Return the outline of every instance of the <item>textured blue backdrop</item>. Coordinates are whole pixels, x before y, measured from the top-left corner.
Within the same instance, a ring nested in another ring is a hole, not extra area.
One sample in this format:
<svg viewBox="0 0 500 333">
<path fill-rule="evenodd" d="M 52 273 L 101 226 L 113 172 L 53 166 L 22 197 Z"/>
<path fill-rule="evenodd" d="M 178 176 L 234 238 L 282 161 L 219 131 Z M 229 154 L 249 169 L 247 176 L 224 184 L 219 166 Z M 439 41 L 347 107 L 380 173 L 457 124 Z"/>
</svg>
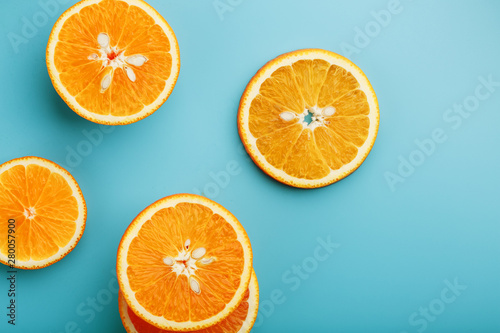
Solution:
<svg viewBox="0 0 500 333">
<path fill-rule="evenodd" d="M 170 99 L 152 116 L 135 124 L 118 128 L 101 127 L 78 116 L 66 106 L 52 87 L 45 65 L 45 48 L 52 25 L 73 0 L 3 1 L 0 16 L 1 105 L 0 132 L 0 163 L 24 155 L 40 155 L 68 168 L 80 184 L 88 205 L 87 229 L 77 248 L 62 261 L 42 270 L 18 272 L 18 315 L 16 328 L 7 325 L 7 275 L 5 267 L 0 269 L 0 332 L 124 332 L 118 313 L 114 271 L 117 245 L 128 224 L 144 207 L 163 196 L 181 192 L 202 193 L 227 207 L 241 220 L 253 243 L 255 268 L 260 282 L 261 310 L 254 332 L 451 332 L 500 332 L 500 215 L 499 211 L 500 73 L 500 1 L 349 1 L 231 0 L 177 1 L 148 0 L 172 25 L 180 45 L 182 63 L 179 79 Z M 243 152 L 236 128 L 237 103 L 249 79 L 265 62 L 282 53 L 306 47 L 323 48 L 346 55 L 365 71 L 379 97 L 381 119 L 379 135 L 372 152 L 361 168 L 347 179 L 323 189 L 301 190 L 282 185 L 262 173 Z M 228 168 L 233 171 L 227 182 L 221 173 Z"/>
</svg>

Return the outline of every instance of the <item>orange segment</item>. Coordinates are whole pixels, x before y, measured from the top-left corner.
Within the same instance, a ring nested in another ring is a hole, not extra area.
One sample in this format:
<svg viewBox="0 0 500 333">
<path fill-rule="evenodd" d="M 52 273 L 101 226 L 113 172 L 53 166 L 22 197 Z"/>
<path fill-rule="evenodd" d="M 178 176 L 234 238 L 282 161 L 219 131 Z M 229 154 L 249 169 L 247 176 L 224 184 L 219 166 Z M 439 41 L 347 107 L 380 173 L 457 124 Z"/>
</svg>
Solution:
<svg viewBox="0 0 500 333">
<path fill-rule="evenodd" d="M 151 52 L 160 52 L 165 53 L 169 52 L 171 48 L 169 38 L 165 34 L 163 30 L 160 26 L 156 25 L 152 25 L 144 34 L 132 40 L 126 47 L 128 54 L 143 54 L 147 55 Z"/>
<path fill-rule="evenodd" d="M 66 179 L 62 175 L 58 174 L 52 173 L 48 178 L 44 186 L 43 191 L 40 195 L 37 202 L 34 204 L 37 208 L 37 216 L 39 216 L 61 220 L 73 221 L 77 219 L 79 215 L 79 208 L 77 199 L 73 194 L 73 189 L 68 184 Z"/>
<path fill-rule="evenodd" d="M 43 193 L 52 174 L 49 169 L 35 164 L 30 164 L 25 167 L 27 192 L 27 197 L 31 200 L 33 204 L 37 204 L 41 197 L 42 193 Z"/>
<path fill-rule="evenodd" d="M 346 93 L 327 106 L 332 106 L 335 108 L 335 112 L 334 117 L 345 116 L 357 116 L 364 115 L 368 116 L 370 113 L 370 106 L 367 99 L 366 93 L 360 90 L 355 90 Z"/>
<path fill-rule="evenodd" d="M 316 105 L 320 91 L 324 83 L 328 71 L 330 67 L 329 63 L 323 60 L 317 59 L 313 60 L 300 60 L 291 65 L 294 71 L 297 84 L 307 106 L 311 107 Z"/>
<path fill-rule="evenodd" d="M 241 275 L 229 274 L 220 273 L 222 265 L 213 262 L 213 270 L 203 270 L 200 268 L 197 272 L 197 276 L 202 285 L 206 287 L 207 291 L 199 294 L 195 293 L 190 293 L 190 302 L 193 308 L 199 309 L 199 311 L 193 311 L 190 315 L 190 319 L 193 321 L 200 321 L 215 316 L 220 312 L 224 310 L 225 305 L 232 300 L 241 283 Z M 239 263 L 235 262 L 225 264 L 225 266 L 233 266 Z"/>
<path fill-rule="evenodd" d="M 325 161 L 332 170 L 339 170 L 343 166 L 347 164 L 353 160 L 357 154 L 358 150 L 354 145 L 349 143 L 344 140 L 337 134 L 327 128 L 317 128 L 314 132 L 315 142 L 319 150 Z"/>
<path fill-rule="evenodd" d="M 65 246 L 76 232 L 76 224 L 71 220 L 67 220 L 59 218 L 54 218 L 41 216 L 37 216 L 37 217 L 33 219 L 33 226 L 43 229 L 44 235 L 47 238 L 43 239 L 47 242 L 53 243 L 56 248 L 60 248 Z M 39 241 L 36 245 L 38 249 L 43 250 L 43 242 Z"/>
<path fill-rule="evenodd" d="M 252 102 L 249 112 L 250 124 L 250 130 L 253 136 L 257 138 L 270 134 L 282 128 L 292 125 L 279 117 L 280 114 L 288 110 L 288 109 L 278 104 L 274 103 L 270 100 L 260 95 L 258 95 Z"/>
<path fill-rule="evenodd" d="M 156 73 L 152 73 L 139 70 L 136 70 L 135 75 L 137 80 L 147 82 L 149 83 L 146 85 L 132 85 L 133 90 L 135 94 L 138 98 L 140 102 L 146 105 L 150 105 L 156 101 L 156 96 L 162 92 L 165 88 L 165 81 L 156 75 Z M 127 74 L 124 74 L 123 77 L 128 80 L 128 78 L 125 78 Z M 122 69 L 116 69 L 119 71 Z"/>
<path fill-rule="evenodd" d="M 59 246 L 56 245 L 54 241 L 46 231 L 48 229 L 52 227 L 51 225 L 46 225 L 42 223 L 45 221 L 37 220 L 36 216 L 28 222 L 30 222 L 29 229 L 29 233 L 37 234 L 37 237 L 29 237 L 29 242 L 30 258 L 35 261 L 40 261 L 55 254 L 59 251 Z M 67 243 L 67 239 L 65 243 Z"/>
<path fill-rule="evenodd" d="M 12 219 L 16 221 L 17 231 L 19 231 L 21 226 L 25 223 L 25 219 L 23 214 L 24 210 L 24 205 L 7 190 L 0 180 L 0 202 L 2 203 L 0 206 L 0 231 L 4 230 L 8 230 L 9 219 Z M 7 253 L 8 249 L 8 238 L 7 234 L 1 234 L 5 237 L 0 237 L 0 253 Z M 29 251 L 22 250 L 23 254 L 29 253 Z M 26 260 L 27 255 L 23 255 L 22 260 L 23 259 Z M 16 250 L 19 252 L 19 249 Z"/>
<path fill-rule="evenodd" d="M 111 94 L 115 96 L 121 96 L 121 99 L 114 101 L 113 106 L 114 114 L 117 116 L 129 116 L 137 113 L 144 108 L 145 104 L 141 101 L 136 92 L 134 84 L 128 79 L 125 72 L 122 69 L 118 68 L 114 71 L 113 80 L 115 84 L 110 87 Z"/>
<path fill-rule="evenodd" d="M 29 262 L 31 259 L 31 245 L 33 244 L 33 240 L 31 236 L 31 221 L 28 219 L 22 218 L 21 223 L 15 227 L 16 232 L 15 235 L 17 239 L 16 242 L 16 247 L 15 252 L 16 260 L 15 264 L 18 265 L 19 262 Z M 3 250 L 0 254 L 7 256 L 7 246 L 4 253 Z M 6 258 L 5 260 L 4 264 L 8 262 Z M 25 268 L 24 266 L 19 268 Z M 22 240 L 18 242 L 17 240 Z"/>
<path fill-rule="evenodd" d="M 112 10 L 111 1 L 104 0 L 99 3 L 83 6 L 77 14 L 81 22 L 80 29 L 85 30 L 84 34 L 91 37 L 95 48 L 99 48 L 96 37 L 102 32 L 110 33 L 107 26 L 107 21 L 112 19 L 110 18 L 114 16 Z M 66 26 L 62 26 L 62 30 L 64 30 Z"/>
<path fill-rule="evenodd" d="M 164 272 L 158 280 L 153 281 L 147 286 L 142 288 L 136 292 L 135 296 L 138 302 L 149 310 L 152 316 L 164 316 L 166 303 L 172 303 L 172 310 L 167 316 L 169 320 L 180 322 L 189 320 L 189 307 L 185 298 L 175 300 L 174 295 L 181 295 L 188 292 L 189 288 L 185 279 L 180 279 L 176 278 L 175 273 L 170 271 L 171 272 Z M 136 276 L 129 275 L 132 280 Z M 172 294 L 168 293 L 172 290 Z"/>
<path fill-rule="evenodd" d="M 59 55 L 54 64 L 61 74 L 73 71 L 77 72 L 81 71 L 85 73 L 88 72 L 92 73 L 100 70 L 101 66 L 94 61 L 88 59 L 89 52 L 97 52 L 97 49 L 91 49 L 85 46 L 73 44 L 69 45 L 60 41 L 56 47 L 56 53 Z M 81 80 L 76 80 L 76 75 L 67 76 L 68 84 L 70 84 L 74 81 L 78 82 Z M 83 67 L 83 66 L 93 65 L 89 68 Z"/>
<path fill-rule="evenodd" d="M 300 113 L 302 112 L 305 106 L 302 96 L 295 80 L 295 76 L 293 70 L 290 66 L 284 66 L 277 69 L 272 73 L 270 77 L 263 82 L 260 88 L 260 94 L 263 96 L 268 98 L 290 110 Z"/>
<path fill-rule="evenodd" d="M 120 38 L 117 43 L 117 48 L 123 49 L 138 38 L 146 37 L 148 31 L 155 23 L 153 18 L 149 15 L 141 8 L 137 6 L 131 6 L 128 11 L 126 18 L 125 27 L 122 32 Z M 167 52 L 169 50 L 164 50 Z"/>
<path fill-rule="evenodd" d="M 153 75 L 160 79 L 166 80 L 170 76 L 172 63 L 172 58 L 170 54 L 165 52 L 159 51 L 151 52 L 144 53 L 148 60 L 144 65 L 138 67 L 131 65 L 135 70 Z"/>
<path fill-rule="evenodd" d="M 128 18 L 131 7 L 126 1 L 107 0 L 100 3 L 101 10 L 104 12 L 108 12 L 112 13 L 105 22 L 107 30 L 109 34 L 110 40 L 117 42 L 119 41 L 126 26 L 123 21 Z"/>
<path fill-rule="evenodd" d="M 54 87 L 66 103 L 77 113 L 83 117 L 94 122 L 110 125 L 120 125 L 133 123 L 148 116 L 157 110 L 166 100 L 174 88 L 180 69 L 179 49 L 174 32 L 162 16 L 144 1 L 140 0 L 82 0 L 64 13 L 57 21 L 52 30 L 47 47 L 47 67 Z"/>
<path fill-rule="evenodd" d="M 74 96 L 76 96 L 80 93 L 102 72 L 99 64 L 92 62 L 75 67 L 67 66 L 64 70 L 59 76 L 60 80 L 65 86 L 68 92 Z"/>
<path fill-rule="evenodd" d="M 318 97 L 317 104 L 320 107 L 324 107 L 329 105 L 339 98 L 348 93 L 358 88 L 359 84 L 353 74 L 349 72 L 345 69 L 341 67 L 336 65 L 332 65 L 329 69 L 324 82 L 321 88 L 320 93 Z"/>
<path fill-rule="evenodd" d="M 221 206 L 206 198 L 194 195 L 182 194 L 164 198 L 145 209 L 128 227 L 119 245 L 117 269 L 120 288 L 132 309 L 144 320 L 160 328 L 176 330 L 192 330 L 214 325 L 228 316 L 240 303 L 249 284 L 252 262 L 252 253 L 248 236 L 234 216 Z"/>
<path fill-rule="evenodd" d="M 374 91 L 364 73 L 349 60 L 332 52 L 316 49 L 307 49 L 284 54 L 269 62 L 251 79 L 241 99 L 238 116 L 238 126 L 241 139 L 247 151 L 258 166 L 269 175 L 279 181 L 295 187 L 311 188 L 329 185 L 347 176 L 357 169 L 365 159 L 373 146 L 378 131 L 379 117 L 378 103 Z"/>
<path fill-rule="evenodd" d="M 283 170 L 288 174 L 296 178 L 311 179 L 319 179 L 328 175 L 330 171 L 315 143 L 313 139 L 313 135 L 311 129 L 305 129 L 301 134 L 299 138 L 293 146 L 283 167 Z M 302 162 L 307 160 L 307 164 Z"/>
<path fill-rule="evenodd" d="M 112 105 L 111 96 L 111 89 L 107 89 L 103 92 L 101 92 L 101 83 L 107 75 L 113 77 L 113 71 L 110 67 L 98 72 L 97 74 L 86 87 L 75 96 L 76 101 L 83 107 L 92 109 L 96 114 L 103 115 L 110 115 L 112 111 L 111 109 Z"/>
<path fill-rule="evenodd" d="M 14 264 L 8 256 L 7 242 L 9 229 L 7 223 L 10 219 L 15 220 L 15 267 L 27 269 L 41 268 L 52 264 L 61 259 L 73 249 L 81 237 L 85 226 L 86 214 L 85 202 L 77 183 L 68 172 L 53 162 L 37 157 L 25 157 L 6 162 L 0 166 L 0 262 L 7 265 Z"/>
<path fill-rule="evenodd" d="M 368 136 L 369 132 L 370 122 L 369 118 L 364 116 L 350 117 L 340 117 L 332 117 L 327 120 L 326 125 L 329 129 L 343 138 L 346 142 L 351 143 L 358 147 L 362 146 Z"/>
<path fill-rule="evenodd" d="M 66 44 L 70 44 L 76 47 L 82 48 L 84 47 L 97 52 L 99 47 L 96 42 L 95 38 L 91 33 L 85 26 L 79 14 L 74 15 L 70 16 L 66 19 L 64 29 L 61 30 L 58 36 L 59 42 Z"/>
<path fill-rule="evenodd" d="M 268 163 L 277 168 L 282 168 L 288 156 L 288 152 L 290 151 L 297 140 L 300 136 L 302 131 L 302 127 L 300 124 L 296 124 L 289 127 L 277 130 L 268 135 L 261 137 L 257 140 L 257 147 Z"/>
<path fill-rule="evenodd" d="M 10 168 L 6 169 L 3 173 L 0 174 L 0 181 L 7 192 L 9 194 L 17 201 L 25 207 L 30 205 L 30 198 L 25 194 L 28 192 L 26 176 L 26 169 L 24 165 L 15 165 Z"/>
<path fill-rule="evenodd" d="M 242 302 L 239 305 L 228 317 L 219 323 L 204 329 L 191 331 L 195 333 L 249 333 L 257 317 L 259 292 L 257 279 L 253 271 L 248 288 L 244 294 Z M 124 327 L 128 333 L 172 333 L 177 331 L 165 330 L 156 327 L 145 321 L 135 314 L 128 305 L 121 291 L 119 297 L 119 310 Z M 175 302 L 166 302 L 168 309 L 175 308 Z M 199 306 L 211 307 L 209 299 L 207 302 Z"/>
</svg>

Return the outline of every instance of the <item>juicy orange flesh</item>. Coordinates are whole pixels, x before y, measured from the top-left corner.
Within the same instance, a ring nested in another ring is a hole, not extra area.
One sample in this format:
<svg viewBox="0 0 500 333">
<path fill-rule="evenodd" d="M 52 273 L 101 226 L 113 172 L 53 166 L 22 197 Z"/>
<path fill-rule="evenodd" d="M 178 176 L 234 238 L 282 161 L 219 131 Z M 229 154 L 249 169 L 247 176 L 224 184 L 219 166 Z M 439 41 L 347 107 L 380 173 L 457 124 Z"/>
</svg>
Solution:
<svg viewBox="0 0 500 333">
<path fill-rule="evenodd" d="M 248 315 L 249 305 L 248 301 L 249 297 L 249 291 L 247 290 L 241 303 L 229 316 L 219 323 L 213 326 L 204 329 L 193 331 L 191 332 L 202 333 L 216 333 L 237 332 L 242 326 Z M 127 306 L 126 307 L 127 314 L 138 333 L 167 333 L 174 332 L 176 331 L 162 330 L 152 325 L 143 320 L 139 317 Z M 122 298 L 122 294 L 120 293 L 119 297 Z"/>
<path fill-rule="evenodd" d="M 47 168 L 33 164 L 25 166 L 19 164 L 7 170 L 0 175 L 0 250 L 2 254 L 7 255 L 8 245 L 8 219 L 15 219 L 15 238 L 16 242 L 15 255 L 17 261 L 27 261 L 31 259 L 36 261 L 46 259 L 58 252 L 60 248 L 68 244 L 77 229 L 75 221 L 79 216 L 77 202 L 70 187 L 65 179 L 60 175 L 51 171 Z M 34 214 L 29 213 L 31 208 Z"/>
<path fill-rule="evenodd" d="M 59 34 L 54 56 L 56 69 L 63 85 L 82 107 L 91 112 L 102 115 L 127 116 L 136 114 L 155 101 L 164 89 L 171 72 L 172 59 L 169 39 L 161 27 L 142 9 L 136 6 L 130 5 L 123 1 L 111 0 L 104 0 L 98 3 L 82 8 L 80 12 L 72 15 L 65 21 Z M 126 57 L 139 54 L 144 56 L 149 60 L 140 67 L 128 64 L 126 65 L 134 70 L 136 81 L 132 83 L 122 68 L 118 67 L 114 70 L 109 66 L 104 66 L 103 61 L 88 59 L 91 54 L 101 55 L 97 38 L 100 33 L 107 33 L 110 39 L 110 47 L 116 47 L 117 51 L 108 54 L 108 59 L 115 58 L 117 54 L 122 54 Z M 108 73 L 114 77 L 109 88 L 101 93 L 101 82 Z"/>
<path fill-rule="evenodd" d="M 158 211 L 147 221 L 142 226 L 137 236 L 132 241 L 128 250 L 127 261 L 128 265 L 127 274 L 131 288 L 138 302 L 150 313 L 156 316 L 162 316 L 167 320 L 179 322 L 204 320 L 218 314 L 233 298 L 240 284 L 244 265 L 244 253 L 234 228 L 219 215 L 203 205 L 191 203 L 179 203 L 175 207 L 165 208 Z M 205 258 L 215 258 L 211 264 L 196 263 L 197 268 L 194 275 L 200 286 L 201 293 L 197 294 L 191 290 L 187 276 L 173 271 L 173 266 L 166 265 L 163 261 L 165 257 L 176 258 L 183 251 L 186 240 L 190 240 L 189 249 L 206 248 Z"/>
<path fill-rule="evenodd" d="M 298 60 L 290 66 L 280 67 L 267 79 L 262 83 L 259 93 L 251 102 L 249 113 L 249 128 L 252 135 L 257 139 L 256 146 L 268 163 L 294 177 L 305 179 L 319 179 L 325 177 L 333 170 L 337 170 L 354 159 L 358 153 L 358 149 L 367 140 L 370 123 L 368 116 L 370 110 L 365 93 L 361 90 L 358 82 L 351 73 L 340 67 L 319 59 L 313 60 Z M 279 115 L 286 111 L 300 114 L 314 106 L 321 108 L 332 106 L 336 110 L 333 116 L 325 117 L 325 125 L 312 129 L 303 127 L 296 118 L 286 122 Z"/>
</svg>

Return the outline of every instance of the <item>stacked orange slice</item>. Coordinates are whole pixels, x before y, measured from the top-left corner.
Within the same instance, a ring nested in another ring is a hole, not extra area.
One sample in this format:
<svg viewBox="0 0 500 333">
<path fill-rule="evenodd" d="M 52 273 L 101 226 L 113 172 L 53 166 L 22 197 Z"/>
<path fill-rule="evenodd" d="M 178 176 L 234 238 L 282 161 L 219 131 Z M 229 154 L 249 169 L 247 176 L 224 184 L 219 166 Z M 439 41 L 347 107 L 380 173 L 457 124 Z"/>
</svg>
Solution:
<svg viewBox="0 0 500 333">
<path fill-rule="evenodd" d="M 204 197 L 188 194 L 178 194 L 161 199 L 148 207 L 136 217 L 126 230 L 119 246 L 117 258 L 117 272 L 121 292 L 120 309 L 123 322 L 128 332 L 158 332 L 181 331 L 223 332 L 249 332 L 256 318 L 258 303 L 258 289 L 257 280 L 252 267 L 252 251 L 249 239 L 243 227 L 231 213 L 220 205 Z"/>
</svg>

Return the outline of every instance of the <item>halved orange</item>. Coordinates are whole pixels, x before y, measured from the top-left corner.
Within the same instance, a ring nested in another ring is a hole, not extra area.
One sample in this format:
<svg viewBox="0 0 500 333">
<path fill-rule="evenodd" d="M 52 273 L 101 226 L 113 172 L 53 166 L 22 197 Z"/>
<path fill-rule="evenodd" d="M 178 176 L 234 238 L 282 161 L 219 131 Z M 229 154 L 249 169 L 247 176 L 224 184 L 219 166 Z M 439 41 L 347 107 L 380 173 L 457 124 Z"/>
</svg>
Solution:
<svg viewBox="0 0 500 333">
<path fill-rule="evenodd" d="M 201 330 L 190 331 L 196 333 L 249 333 L 256 319 L 258 310 L 259 294 L 258 284 L 255 272 L 252 272 L 249 286 L 241 303 L 226 319 L 215 325 Z M 128 333 L 171 333 L 176 331 L 160 329 L 146 322 L 136 315 L 128 306 L 121 292 L 119 293 L 119 310 L 124 327 Z"/>
<path fill-rule="evenodd" d="M 252 252 L 249 239 L 243 227 L 231 213 L 220 205 L 204 197 L 190 194 L 179 194 L 164 198 L 150 205 L 135 218 L 127 229 L 119 245 L 117 259 L 117 272 L 120 288 L 129 306 L 140 318 L 157 327 L 168 330 L 183 331 L 202 329 L 216 324 L 224 319 L 235 310 L 242 300 L 248 287 L 252 270 Z"/>
<path fill-rule="evenodd" d="M 65 11 L 54 25 L 48 42 L 46 59 L 49 74 L 55 88 L 64 101 L 79 115 L 93 122 L 110 125 L 121 125 L 135 122 L 148 116 L 158 109 L 167 99 L 171 93 L 177 80 L 180 68 L 179 48 L 174 32 L 162 16 L 143 0 L 83 0 Z"/>
<path fill-rule="evenodd" d="M 349 175 L 360 166 L 370 152 L 378 132 L 379 118 L 378 102 L 372 86 L 362 71 L 349 60 L 335 53 L 319 49 L 304 49 L 284 54 L 269 62 L 251 79 L 241 99 L 238 114 L 238 123 L 239 133 L 246 150 L 257 165 L 268 175 L 285 184 L 297 187 L 310 188 L 325 186 L 335 182 Z"/>
<path fill-rule="evenodd" d="M 37 157 L 25 157 L 15 159 L 0 165 L 0 263 L 24 269 L 36 269 L 48 266 L 62 259 L 76 246 L 84 231 L 86 219 L 86 207 L 83 195 L 75 179 L 64 169 L 51 161 Z"/>
</svg>

